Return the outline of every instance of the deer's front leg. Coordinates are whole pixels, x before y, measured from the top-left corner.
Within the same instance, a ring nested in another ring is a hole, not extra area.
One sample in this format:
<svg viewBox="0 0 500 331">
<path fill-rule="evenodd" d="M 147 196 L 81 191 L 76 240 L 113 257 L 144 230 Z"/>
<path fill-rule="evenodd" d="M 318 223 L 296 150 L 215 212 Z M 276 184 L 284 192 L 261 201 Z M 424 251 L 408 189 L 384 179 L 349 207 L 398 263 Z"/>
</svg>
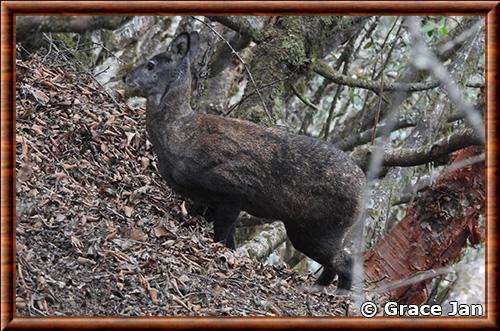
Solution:
<svg viewBox="0 0 500 331">
<path fill-rule="evenodd" d="M 234 237 L 235 227 L 235 222 L 240 212 L 239 208 L 229 205 L 220 205 L 216 207 L 212 207 L 208 208 L 206 215 L 209 222 L 214 222 L 214 226 L 215 240 L 222 243 L 227 247 L 232 249 L 236 248 Z"/>
<path fill-rule="evenodd" d="M 187 199 L 185 204 L 188 214 L 192 216 L 204 216 L 207 211 L 208 207 L 207 208 L 204 204 L 200 204 L 194 201 Z"/>
</svg>

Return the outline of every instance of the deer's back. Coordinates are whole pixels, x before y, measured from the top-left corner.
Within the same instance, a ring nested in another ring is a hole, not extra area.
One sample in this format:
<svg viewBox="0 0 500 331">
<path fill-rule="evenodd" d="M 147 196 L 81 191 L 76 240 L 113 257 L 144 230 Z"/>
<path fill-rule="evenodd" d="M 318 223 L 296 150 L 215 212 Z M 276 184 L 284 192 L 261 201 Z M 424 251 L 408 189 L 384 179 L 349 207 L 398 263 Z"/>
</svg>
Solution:
<svg viewBox="0 0 500 331">
<path fill-rule="evenodd" d="M 329 143 L 308 137 L 293 134 L 277 129 L 264 128 L 253 123 L 246 121 L 205 114 L 193 114 L 175 123 L 174 132 L 165 142 L 169 151 L 168 169 L 162 169 L 170 178 L 169 183 L 182 194 L 209 204 L 216 203 L 220 200 L 229 200 L 240 205 L 242 209 L 256 216 L 280 219 L 286 218 L 307 219 L 315 218 L 320 219 L 332 214 L 345 215 L 345 220 L 354 215 L 364 180 L 364 174 L 345 154 Z"/>
</svg>

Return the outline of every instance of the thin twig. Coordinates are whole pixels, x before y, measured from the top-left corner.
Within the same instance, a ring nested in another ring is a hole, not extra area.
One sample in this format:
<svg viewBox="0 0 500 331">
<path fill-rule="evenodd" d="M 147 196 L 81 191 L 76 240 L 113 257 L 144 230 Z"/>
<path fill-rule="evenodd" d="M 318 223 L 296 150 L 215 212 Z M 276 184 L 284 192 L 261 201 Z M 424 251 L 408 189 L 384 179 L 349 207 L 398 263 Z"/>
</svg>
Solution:
<svg viewBox="0 0 500 331">
<path fill-rule="evenodd" d="M 306 105 L 314 110 L 318 112 L 322 110 L 317 106 L 312 103 L 308 100 L 301 94 L 298 91 L 294 85 L 292 85 L 292 89 L 294 93 L 300 101 L 301 101 Z"/>
<path fill-rule="evenodd" d="M 381 130 L 381 139 L 374 142 L 374 150 L 369 159 L 369 165 L 366 174 L 367 179 L 361 200 L 361 206 L 365 206 L 358 215 L 356 223 L 362 225 L 354 227 L 353 234 L 353 238 L 359 243 L 360 247 L 354 255 L 353 279 L 357 281 L 364 281 L 364 267 L 363 262 L 360 256 L 363 252 L 366 235 L 366 228 L 363 221 L 367 218 L 367 203 L 372 193 L 369 183 L 378 177 L 383 167 L 384 155 L 384 151 L 389 139 L 390 134 L 399 121 L 399 108 L 405 99 L 406 95 L 405 91 L 398 91 L 394 96 L 388 110 L 385 115 L 384 120 L 386 124 Z M 359 309 L 365 300 L 364 293 L 354 290 L 353 297 L 356 309 Z M 406 80 L 410 79 L 412 75 L 407 75 Z M 402 84 L 407 84 L 404 78 Z"/>
<path fill-rule="evenodd" d="M 42 64 L 44 64 L 46 59 L 47 59 L 47 57 L 51 54 L 52 50 L 52 46 L 53 44 L 52 39 L 52 35 L 50 35 L 49 49 L 47 53 L 45 55 L 41 61 Z M 44 33 L 45 38 L 49 39 L 48 38 L 48 36 Z"/>
<path fill-rule="evenodd" d="M 449 273 L 454 271 L 455 269 L 451 267 L 443 267 L 438 269 L 432 269 L 427 271 L 419 272 L 407 278 L 396 281 L 376 287 L 373 291 L 375 293 L 382 293 L 404 286 L 420 283 L 425 280 L 431 278 L 437 277 L 437 276 L 449 274 Z"/>
<path fill-rule="evenodd" d="M 110 50 L 101 42 L 97 42 L 91 41 L 91 43 L 100 47 L 101 47 L 120 63 L 123 64 L 124 64 L 124 61 L 123 61 L 115 54 Z"/>
<path fill-rule="evenodd" d="M 376 134 L 377 127 L 379 123 L 381 110 L 382 102 L 383 85 L 384 84 L 383 80 L 383 76 L 381 74 L 380 79 L 380 90 L 378 96 L 379 98 L 378 107 L 377 111 L 375 115 L 374 124 L 371 140 L 371 144 L 374 145 Z"/>
<path fill-rule="evenodd" d="M 100 71 L 95 74 L 96 77 L 106 72 L 110 69 L 110 66 L 107 66 L 106 68 Z"/>
<path fill-rule="evenodd" d="M 108 95 L 117 106 L 120 107 L 120 105 L 116 99 L 105 87 L 102 83 L 98 81 L 95 77 L 85 65 L 75 57 L 74 61 L 78 63 L 83 71 L 97 83 L 102 89 L 106 95 Z M 56 44 L 50 39 L 48 37 L 44 32 L 43 34 L 44 36 L 47 40 L 54 48 L 57 53 L 62 55 L 67 62 L 72 62 L 62 53 L 64 52 L 60 51 Z M 66 50 L 70 51 L 69 49 Z"/>
<path fill-rule="evenodd" d="M 428 70 L 433 77 L 438 81 L 452 103 L 463 113 L 465 118 L 468 122 L 477 132 L 481 140 L 485 141 L 485 135 L 484 124 L 480 114 L 470 103 L 465 100 L 462 93 L 457 84 L 447 69 L 440 61 L 438 57 L 430 50 L 421 34 L 420 27 L 420 22 L 414 17 L 408 17 L 406 20 L 412 41 L 413 55 L 413 65 L 420 70 Z M 480 29 L 476 29 L 473 33 L 479 33 Z"/>
<path fill-rule="evenodd" d="M 231 107 L 227 112 L 223 114 L 223 116 L 227 116 L 231 114 L 237 107 L 241 105 L 241 103 L 250 97 L 255 94 L 256 90 L 250 92 L 249 93 L 241 98 L 238 102 L 231 106 Z M 269 83 L 261 85 L 261 88 L 264 88 L 275 85 L 275 84 L 279 83 L 288 79 L 288 76 L 282 79 L 278 79 Z"/>
<path fill-rule="evenodd" d="M 335 115 L 335 111 L 340 96 L 343 91 L 343 85 L 338 84 L 332 101 L 329 108 L 328 115 L 323 127 L 323 133 L 319 136 L 323 135 L 323 139 L 326 141 L 327 140 L 331 130 L 331 125 L 334 119 L 340 116 L 342 112 L 338 112 Z M 350 64 L 350 56 L 355 57 L 356 53 L 352 53 L 352 49 L 356 41 L 356 37 L 348 42 L 341 56 L 342 60 L 336 66 L 338 69 L 343 63 L 342 74 L 347 74 Z"/>
<path fill-rule="evenodd" d="M 213 32 L 222 40 L 224 41 L 231 50 L 232 52 L 244 66 L 245 70 L 249 76 L 250 79 L 255 88 L 262 103 L 264 109 L 272 124 L 274 124 L 275 120 L 269 111 L 263 98 L 259 88 L 256 83 L 249 69 L 247 64 L 241 57 L 238 53 L 231 45 L 227 39 L 226 39 L 210 25 L 202 20 L 193 16 L 192 17 L 192 18 L 200 22 L 206 26 Z"/>
<path fill-rule="evenodd" d="M 377 80 L 383 73 L 387 65 L 396 44 L 403 26 L 403 24 L 400 24 L 393 41 L 391 47 L 388 52 L 385 61 L 383 61 L 382 65 L 379 72 L 375 74 L 376 70 L 376 66 L 376 62 L 374 66 L 374 71 L 372 77 L 373 80 Z M 385 47 L 390 36 L 390 35 L 394 29 L 398 22 L 399 18 L 396 18 L 393 25 L 392 26 L 386 35 L 386 36 L 382 44 L 382 46 L 380 51 L 381 57 L 379 58 L 383 59 L 383 52 L 385 49 Z"/>
</svg>

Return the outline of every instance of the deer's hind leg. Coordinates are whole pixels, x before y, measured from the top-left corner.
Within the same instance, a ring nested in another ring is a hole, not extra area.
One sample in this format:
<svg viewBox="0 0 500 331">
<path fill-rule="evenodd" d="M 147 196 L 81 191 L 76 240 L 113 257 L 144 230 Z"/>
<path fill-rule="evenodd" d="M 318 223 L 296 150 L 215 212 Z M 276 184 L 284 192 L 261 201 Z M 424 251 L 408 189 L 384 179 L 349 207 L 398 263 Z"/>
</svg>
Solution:
<svg viewBox="0 0 500 331">
<path fill-rule="evenodd" d="M 295 224 L 308 224 L 305 222 L 289 222 L 289 224 L 285 224 L 288 236 L 295 248 L 322 265 L 323 269 L 322 273 L 316 281 L 316 285 L 326 286 L 330 285 L 334 280 L 336 275 L 338 275 L 338 288 L 349 290 L 352 284 L 352 259 L 343 249 L 342 244 L 345 230 L 339 229 L 329 229 L 322 224 L 315 224 L 310 222 L 308 227 L 299 227 Z"/>
<path fill-rule="evenodd" d="M 343 290 L 350 290 L 352 285 L 352 281 L 353 263 L 352 257 L 350 256 L 341 249 L 330 261 L 326 261 L 323 265 L 324 268 L 322 273 L 318 279 L 316 280 L 316 284 L 324 286 L 329 286 L 334 279 L 335 275 L 338 275 L 338 279 L 337 288 Z"/>
</svg>

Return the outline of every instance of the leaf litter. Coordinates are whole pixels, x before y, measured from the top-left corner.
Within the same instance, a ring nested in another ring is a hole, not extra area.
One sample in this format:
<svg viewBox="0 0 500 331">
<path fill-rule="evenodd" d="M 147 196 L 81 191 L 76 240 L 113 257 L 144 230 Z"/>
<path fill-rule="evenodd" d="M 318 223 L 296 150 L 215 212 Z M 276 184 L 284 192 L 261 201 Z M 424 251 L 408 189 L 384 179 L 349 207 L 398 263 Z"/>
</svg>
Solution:
<svg viewBox="0 0 500 331">
<path fill-rule="evenodd" d="M 48 56 L 43 60 L 35 53 L 28 61 L 17 61 L 16 104 L 16 312 L 18 316 L 311 316 L 345 316 L 350 301 L 345 297 L 335 296 L 332 291 L 310 293 L 300 289 L 315 282 L 311 275 L 300 274 L 284 266 L 272 266 L 240 256 L 212 240 L 212 226 L 201 217 L 188 216 L 182 197 L 172 192 L 157 172 L 157 163 L 146 136 L 144 108 L 129 108 L 123 100 L 115 101 L 88 75 L 78 73 L 72 64 L 53 55 Z"/>
</svg>

